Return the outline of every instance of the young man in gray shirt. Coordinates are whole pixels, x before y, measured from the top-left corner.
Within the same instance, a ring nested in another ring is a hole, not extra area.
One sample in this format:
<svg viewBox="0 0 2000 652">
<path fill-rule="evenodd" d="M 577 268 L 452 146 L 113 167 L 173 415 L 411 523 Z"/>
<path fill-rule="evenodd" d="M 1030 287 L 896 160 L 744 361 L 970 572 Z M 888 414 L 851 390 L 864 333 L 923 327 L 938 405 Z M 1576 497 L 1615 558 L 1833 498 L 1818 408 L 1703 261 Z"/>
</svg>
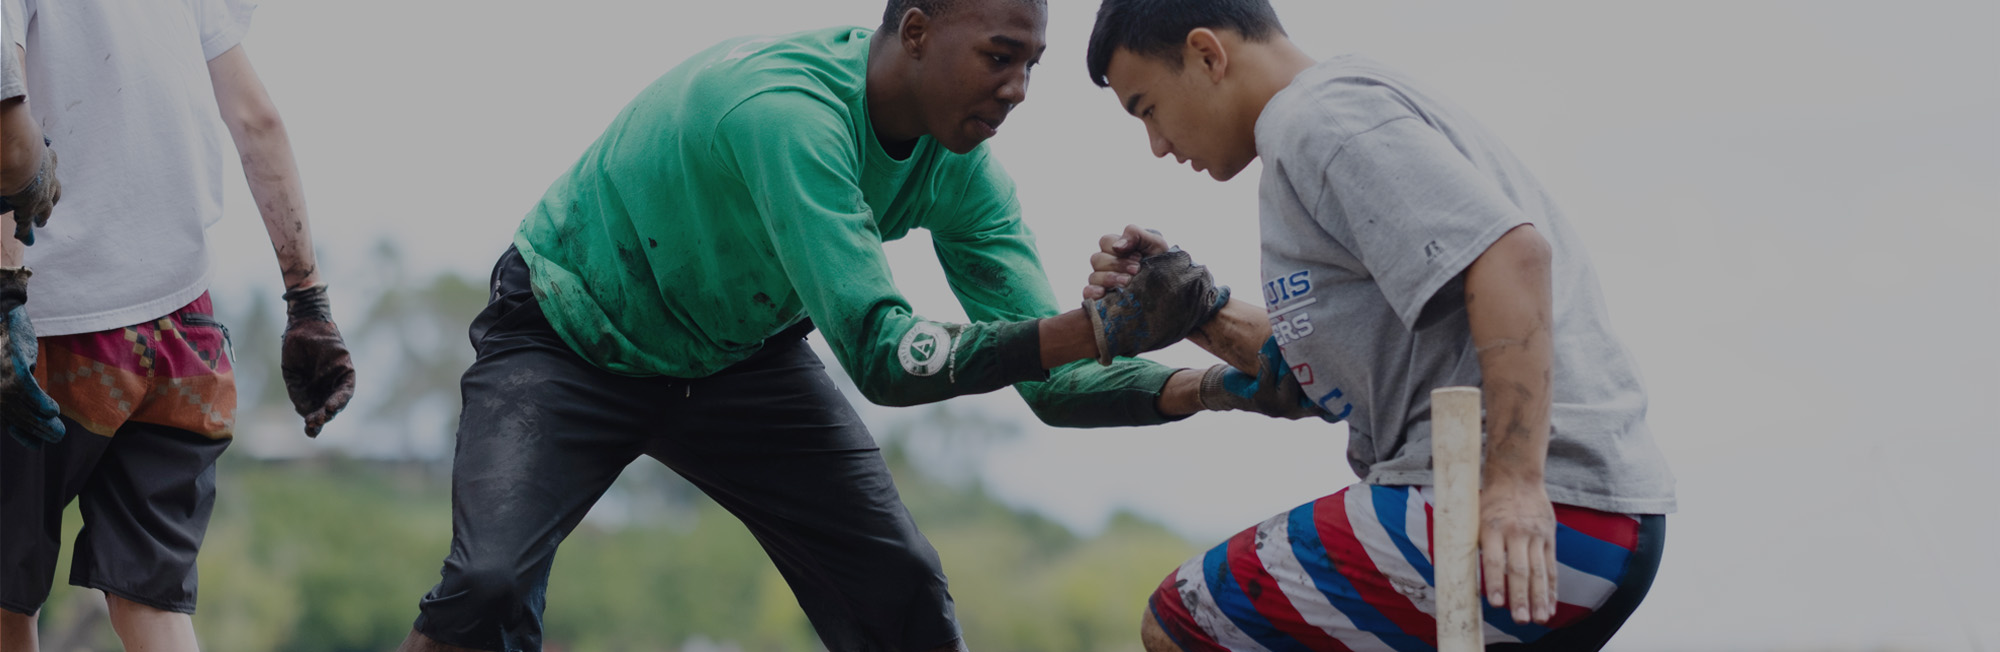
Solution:
<svg viewBox="0 0 2000 652">
<path fill-rule="evenodd" d="M 1454 106 L 1383 64 L 1355 55 L 1316 61 L 1291 44 L 1266 0 L 1104 0 L 1087 54 L 1090 76 L 1144 125 L 1152 148 L 1225 182 L 1262 156 L 1260 200 L 1265 308 L 1236 301 L 1189 337 L 1229 362 L 1208 372 L 1201 395 L 1214 405 L 1271 412 L 1275 404 L 1350 424 L 1349 463 L 1363 482 L 1256 525 L 1171 573 L 1153 597 L 1142 631 L 1149 649 L 1423 649 L 1436 643 L 1429 543 L 1430 391 L 1434 387 L 1475 384 L 1483 389 L 1486 431 L 1480 532 L 1488 641 L 1549 649 L 1597 649 L 1642 599 L 1659 561 L 1666 514 L 1675 510 L 1673 479 L 1645 424 L 1646 397 L 1634 363 L 1612 333 L 1595 273 L 1574 230 L 1539 183 L 1502 143 Z M 1134 227 L 1103 240 L 1085 298 L 1103 302 L 1167 246 L 1159 235 Z"/>
</svg>

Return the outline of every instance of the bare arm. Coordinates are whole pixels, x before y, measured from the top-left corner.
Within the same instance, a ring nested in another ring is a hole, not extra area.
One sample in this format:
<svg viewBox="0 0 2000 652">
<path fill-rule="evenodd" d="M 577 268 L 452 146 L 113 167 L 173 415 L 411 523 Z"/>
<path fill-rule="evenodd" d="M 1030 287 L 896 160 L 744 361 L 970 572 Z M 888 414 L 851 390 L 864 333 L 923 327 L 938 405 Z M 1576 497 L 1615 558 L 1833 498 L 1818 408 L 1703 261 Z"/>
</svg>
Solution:
<svg viewBox="0 0 2000 652">
<path fill-rule="evenodd" d="M 43 135 L 38 124 L 33 120 L 26 95 L 0 99 L 0 194 L 9 194 L 30 182 L 42 157 Z M 17 45 L 7 44 L 16 51 L 14 61 L 25 61 L 25 50 Z"/>
<path fill-rule="evenodd" d="M 245 176 L 280 264 L 286 289 L 293 290 L 320 283 L 301 181 L 284 123 L 241 46 L 237 46 L 209 61 L 208 66 L 221 114 L 239 153 Z"/>
<path fill-rule="evenodd" d="M 37 123 L 33 120 L 28 100 L 24 95 L 0 100 L 0 195 L 11 194 L 30 183 L 37 171 L 44 154 L 43 135 Z M 11 219 L 12 213 L 7 213 L 8 219 L 0 219 L 0 267 L 18 267 L 24 262 L 24 245 L 13 237 L 14 225 Z M 24 62 L 26 54 L 23 48 L 13 44 L 5 44 L 15 50 L 14 62 Z"/>
<path fill-rule="evenodd" d="M 296 411 L 304 418 L 306 435 L 316 437 L 325 423 L 346 407 L 353 395 L 355 374 L 350 355 L 334 322 L 324 285 L 319 278 L 300 177 L 282 119 L 240 45 L 213 59 L 208 64 L 221 115 L 235 142 L 248 183 L 279 262 L 286 289 L 287 323 L 281 350 L 281 374 Z"/>
<path fill-rule="evenodd" d="M 1481 547 L 1489 601 L 1496 606 L 1511 606 L 1516 622 L 1546 622 L 1554 613 L 1554 516 L 1543 481 L 1549 439 L 1552 377 L 1552 291 L 1550 246 L 1531 225 L 1523 225 L 1505 234 L 1466 270 L 1465 297 L 1472 340 L 1480 361 L 1487 433 L 1482 471 Z"/>
<path fill-rule="evenodd" d="M 1256 369 L 1259 364 L 1259 355 L 1264 343 L 1273 336 L 1267 312 L 1257 305 L 1242 300 L 1232 300 L 1213 318 L 1189 336 L 1188 340 L 1238 369 Z"/>
</svg>

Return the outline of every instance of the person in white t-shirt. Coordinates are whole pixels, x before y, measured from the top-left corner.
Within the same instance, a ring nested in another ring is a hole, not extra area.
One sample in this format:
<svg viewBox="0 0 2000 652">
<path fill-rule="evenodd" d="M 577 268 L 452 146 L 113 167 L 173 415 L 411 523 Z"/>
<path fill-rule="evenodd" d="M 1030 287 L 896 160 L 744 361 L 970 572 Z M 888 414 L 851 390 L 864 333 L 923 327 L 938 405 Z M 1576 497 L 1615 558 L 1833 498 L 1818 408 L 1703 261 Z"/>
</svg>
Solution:
<svg viewBox="0 0 2000 652">
<path fill-rule="evenodd" d="M 32 440 L 56 437 L 63 429 L 56 406 L 32 377 L 36 351 L 34 331 L 22 307 L 27 298 L 27 282 L 33 271 L 23 266 L 24 244 L 32 240 L 33 226 L 45 223 L 61 195 L 55 150 L 49 147 L 33 117 L 19 63 L 20 47 L 0 44 L 0 434 Z"/>
<path fill-rule="evenodd" d="M 0 563 L 0 649 L 28 651 L 36 649 L 35 616 L 49 595 L 61 540 L 61 514 L 70 500 L 82 501 L 85 522 L 72 559 L 70 583 L 105 591 L 112 625 L 128 649 L 193 650 L 197 555 L 215 500 L 215 461 L 231 440 L 236 395 L 226 330 L 214 318 L 209 296 L 210 266 L 206 228 L 222 216 L 224 137 L 232 139 L 284 275 L 288 316 L 280 370 L 309 436 L 347 405 L 353 391 L 354 368 L 331 316 L 311 243 L 302 186 L 285 127 L 241 45 L 253 7 L 237 0 L 5 0 L 7 47 L 19 47 L 36 123 L 63 151 L 62 216 L 36 229 L 25 260 L 34 269 L 32 298 L 24 308 L 38 336 L 34 378 L 59 407 L 62 430 L 45 436 L 0 438 Z"/>
</svg>

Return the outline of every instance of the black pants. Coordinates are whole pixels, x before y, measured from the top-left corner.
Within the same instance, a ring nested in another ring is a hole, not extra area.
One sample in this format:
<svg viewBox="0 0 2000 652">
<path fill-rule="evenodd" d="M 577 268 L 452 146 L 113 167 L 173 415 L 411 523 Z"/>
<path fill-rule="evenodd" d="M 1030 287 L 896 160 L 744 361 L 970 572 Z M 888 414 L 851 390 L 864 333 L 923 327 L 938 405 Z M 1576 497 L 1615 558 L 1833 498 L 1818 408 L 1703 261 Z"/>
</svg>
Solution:
<svg viewBox="0 0 2000 652">
<path fill-rule="evenodd" d="M 470 328 L 478 359 L 463 376 L 463 408 L 453 468 L 453 540 L 438 584 L 422 601 L 416 630 L 442 643 L 484 650 L 539 650 L 544 592 L 556 548 L 627 465 L 642 454 L 655 458 L 696 485 L 746 524 L 778 567 L 829 651 L 922 650 L 952 644 L 960 637 L 938 557 L 905 510 L 875 442 L 804 341 L 809 325 L 772 337 L 758 354 L 714 375 L 701 379 L 633 378 L 602 371 L 573 353 L 553 330 L 530 291 L 528 270 L 518 251 L 510 249 L 495 268 L 492 300 Z"/>
<path fill-rule="evenodd" d="M 126 422 L 111 438 L 93 433 L 76 421 L 62 417 L 67 434 L 62 440 L 31 450 L 11 438 L 0 438 L 0 608 L 20 614 L 36 614 L 51 592 L 60 551 L 63 511 L 72 500 L 80 500 L 83 524 L 74 545 L 69 582 L 75 586 L 93 588 L 162 610 L 190 614 L 195 610 L 197 587 L 197 555 L 213 511 L 216 489 L 216 461 L 231 442 L 157 424 Z"/>
</svg>

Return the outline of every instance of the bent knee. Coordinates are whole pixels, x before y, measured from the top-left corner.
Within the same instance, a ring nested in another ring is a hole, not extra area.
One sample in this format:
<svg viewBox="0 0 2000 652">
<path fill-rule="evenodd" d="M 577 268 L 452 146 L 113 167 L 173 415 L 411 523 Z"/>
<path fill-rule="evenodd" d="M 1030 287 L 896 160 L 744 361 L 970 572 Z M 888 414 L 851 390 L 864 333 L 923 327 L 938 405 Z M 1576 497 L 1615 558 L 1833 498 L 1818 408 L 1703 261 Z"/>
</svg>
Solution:
<svg viewBox="0 0 2000 652">
<path fill-rule="evenodd" d="M 1142 619 L 1140 631 L 1141 642 L 1147 652 L 1184 652 L 1160 626 L 1150 606 L 1142 611 Z"/>
<path fill-rule="evenodd" d="M 460 568 L 456 576 L 447 582 L 447 592 L 457 594 L 478 613 L 497 614 L 511 613 L 524 605 L 533 589 L 529 581 L 511 565 L 476 563 Z"/>
</svg>

